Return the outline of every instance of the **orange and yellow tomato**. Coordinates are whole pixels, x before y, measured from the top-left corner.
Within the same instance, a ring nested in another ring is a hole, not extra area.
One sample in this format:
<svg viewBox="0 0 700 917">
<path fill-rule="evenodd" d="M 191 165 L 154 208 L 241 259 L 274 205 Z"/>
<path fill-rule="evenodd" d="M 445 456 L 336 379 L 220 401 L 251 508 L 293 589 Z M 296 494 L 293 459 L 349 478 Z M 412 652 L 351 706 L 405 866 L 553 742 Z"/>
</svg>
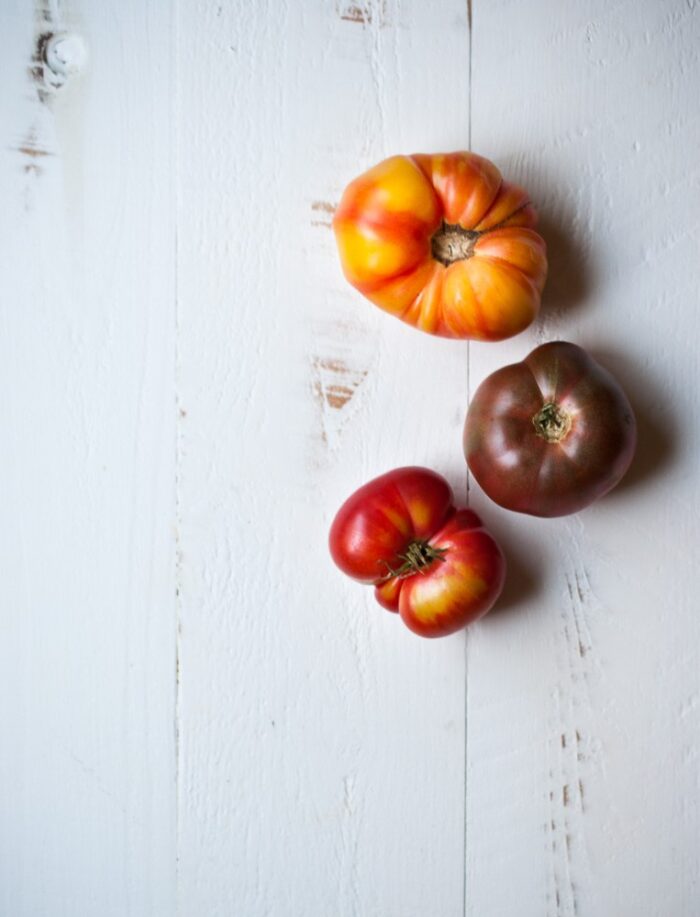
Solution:
<svg viewBox="0 0 700 917">
<path fill-rule="evenodd" d="M 343 270 L 348 281 L 377 306 L 428 333 L 446 337 L 496 341 L 519 333 L 531 323 L 538 311 L 547 269 L 545 242 L 535 230 L 537 216 L 525 190 L 503 180 L 499 171 L 490 161 L 470 152 L 448 154 L 397 156 L 386 159 L 350 183 L 345 190 L 332 221 Z"/>
</svg>

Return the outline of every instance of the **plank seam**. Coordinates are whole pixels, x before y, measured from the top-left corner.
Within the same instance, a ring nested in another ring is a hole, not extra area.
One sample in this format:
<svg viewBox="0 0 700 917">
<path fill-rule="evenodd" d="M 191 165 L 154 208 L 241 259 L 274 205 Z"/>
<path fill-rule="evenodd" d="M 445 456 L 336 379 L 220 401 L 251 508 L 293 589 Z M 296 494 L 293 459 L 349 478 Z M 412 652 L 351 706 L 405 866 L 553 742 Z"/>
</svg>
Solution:
<svg viewBox="0 0 700 917">
<path fill-rule="evenodd" d="M 463 916 L 467 916 L 467 865 L 468 837 L 468 722 L 469 702 L 468 631 L 465 630 L 464 647 L 464 789 L 463 871 Z M 468 150 L 472 150 L 472 56 L 473 34 L 473 0 L 466 0 L 467 10 L 468 70 L 467 80 L 468 124 Z M 466 375 L 467 405 L 471 398 L 470 359 L 470 343 L 467 339 L 467 370 Z M 470 473 L 466 464 L 466 501 L 468 506 L 470 501 Z"/>
<path fill-rule="evenodd" d="M 176 426 L 175 447 L 175 480 L 174 484 L 175 518 L 175 707 L 174 715 L 175 752 L 175 915 L 180 914 L 181 788 L 182 775 L 181 756 L 181 638 L 182 607 L 181 586 L 182 562 L 181 527 L 182 520 L 181 497 L 182 425 L 186 413 L 182 404 L 180 387 L 181 383 L 179 267 L 180 168 L 180 85 L 178 64 L 179 32 L 179 5 L 175 4 L 172 20 L 172 39 L 171 44 L 173 59 L 171 64 L 174 81 L 173 109 L 174 113 L 172 135 L 175 182 L 175 211 L 173 248 L 175 349 L 174 364 L 175 422 Z"/>
</svg>

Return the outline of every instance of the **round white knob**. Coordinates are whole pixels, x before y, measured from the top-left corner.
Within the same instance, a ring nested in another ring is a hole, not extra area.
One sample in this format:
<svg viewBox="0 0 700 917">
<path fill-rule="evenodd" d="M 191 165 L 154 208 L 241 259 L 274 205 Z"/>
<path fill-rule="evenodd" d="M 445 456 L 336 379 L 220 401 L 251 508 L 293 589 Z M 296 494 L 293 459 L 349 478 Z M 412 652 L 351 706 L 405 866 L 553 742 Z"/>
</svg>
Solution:
<svg viewBox="0 0 700 917">
<path fill-rule="evenodd" d="M 46 64 L 53 73 L 64 80 L 70 76 L 80 72 L 84 67 L 87 56 L 87 51 L 84 41 L 79 35 L 71 33 L 59 33 L 51 37 L 46 45 L 44 53 Z"/>
</svg>

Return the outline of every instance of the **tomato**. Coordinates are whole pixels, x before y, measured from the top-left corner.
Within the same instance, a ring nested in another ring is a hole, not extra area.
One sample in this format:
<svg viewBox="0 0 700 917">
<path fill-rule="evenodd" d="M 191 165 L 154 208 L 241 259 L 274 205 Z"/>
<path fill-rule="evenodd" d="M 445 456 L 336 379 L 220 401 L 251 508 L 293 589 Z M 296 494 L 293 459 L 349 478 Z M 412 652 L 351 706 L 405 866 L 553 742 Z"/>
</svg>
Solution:
<svg viewBox="0 0 700 917">
<path fill-rule="evenodd" d="M 346 279 L 375 304 L 421 330 L 445 337 L 496 341 L 515 335 L 529 326 L 538 311 L 547 268 L 545 242 L 534 230 L 537 215 L 524 190 L 503 180 L 497 168 L 487 160 L 470 152 L 390 157 L 357 178 L 345 189 L 332 223 Z"/>
<path fill-rule="evenodd" d="M 577 512 L 607 493 L 621 480 L 632 460 L 636 444 L 636 421 L 627 397 L 612 375 L 577 345 L 555 341 L 536 348 L 521 362 L 507 366 L 491 374 L 477 389 L 467 413 L 464 438 L 465 455 L 476 480 L 490 498 L 507 509 L 549 518 Z"/>
<path fill-rule="evenodd" d="M 397 612 L 412 631 L 426 637 L 443 636 L 457 631 L 486 613 L 500 595 L 505 575 L 505 563 L 501 550 L 475 513 L 468 509 L 456 510 L 452 490 L 445 478 L 425 468 L 407 467 L 394 470 L 373 480 L 355 492 L 338 511 L 330 529 L 329 546 L 333 560 L 342 571 L 360 582 L 374 585 L 376 599 L 386 609 Z"/>
</svg>

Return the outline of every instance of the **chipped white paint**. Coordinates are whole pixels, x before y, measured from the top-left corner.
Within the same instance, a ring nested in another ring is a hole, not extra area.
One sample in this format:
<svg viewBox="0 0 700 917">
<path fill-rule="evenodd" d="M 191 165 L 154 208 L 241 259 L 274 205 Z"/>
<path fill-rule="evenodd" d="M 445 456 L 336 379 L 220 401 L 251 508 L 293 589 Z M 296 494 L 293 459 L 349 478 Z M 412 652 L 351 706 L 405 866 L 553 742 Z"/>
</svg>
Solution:
<svg viewBox="0 0 700 917">
<path fill-rule="evenodd" d="M 697 793 L 700 709 L 684 707 L 700 686 L 700 624 L 697 564 L 693 556 L 700 508 L 697 483 L 700 428 L 698 393 L 698 264 L 700 177 L 695 151 L 700 146 L 700 111 L 694 87 L 700 85 L 700 6 L 681 1 L 632 3 L 476 0 L 473 13 L 472 143 L 530 189 L 541 208 L 543 232 L 550 246 L 551 268 L 541 320 L 532 330 L 498 347 L 471 346 L 470 389 L 497 366 L 523 357 L 537 342 L 564 337 L 588 347 L 623 382 L 637 413 L 640 432 L 638 455 L 626 479 L 614 493 L 576 517 L 550 521 L 498 516 L 531 571 L 533 589 L 526 603 L 477 627 L 468 637 L 468 772 L 467 881 L 470 914 L 565 917 L 698 914 L 700 867 L 700 800 Z M 473 506 L 493 513 L 493 507 L 473 486 Z"/>
<path fill-rule="evenodd" d="M 183 4 L 179 20 L 179 122 L 189 124 L 179 143 L 179 397 L 187 415 L 181 423 L 179 488 L 181 549 L 179 897 L 182 914 L 449 915 L 462 913 L 464 860 L 464 641 L 421 642 L 373 602 L 371 591 L 351 587 L 331 565 L 326 548 L 327 528 L 340 501 L 369 476 L 410 461 L 438 465 L 464 494 L 467 475 L 458 448 L 467 377 L 466 346 L 422 337 L 364 305 L 341 278 L 329 221 L 343 186 L 356 173 L 393 149 L 424 148 L 427 135 L 441 148 L 460 146 L 468 121 L 468 82 L 463 79 L 452 95 L 457 119 L 434 105 L 442 80 L 431 50 L 441 46 L 443 68 L 462 75 L 468 44 L 466 5 L 452 1 L 432 13 L 420 2 L 352 6 L 332 2 L 303 7 L 269 4 L 244 13 L 245 4 Z"/>
<path fill-rule="evenodd" d="M 9 917 L 159 917 L 175 913 L 174 572 L 174 216 L 169 93 L 171 46 L 165 5 L 123 0 L 109 13 L 105 4 L 18 2 L 2 3 L 3 46 L 0 103 L 0 277 L 0 416 L 3 444 L 0 453 L 0 607 L 2 614 L 0 716 L 0 914 Z M 48 91 L 43 78 L 41 35 L 75 33 L 95 52 L 84 72 L 72 76 L 58 92 Z"/>
<path fill-rule="evenodd" d="M 700 876 L 698 774 L 700 623 L 693 552 L 698 516 L 697 286 L 700 5 L 688 2 L 456 0 L 319 0 L 313 4 L 184 2 L 162 3 L 13 2 L 3 12 L 0 174 L 3 294 L 0 303 L 3 432 L 0 605 L 3 609 L 0 913 L 20 917 L 208 915 L 383 917 L 618 917 L 629 914 L 694 917 Z M 355 486 L 392 466 L 417 461 L 444 471 L 463 497 L 468 488 L 459 439 L 468 395 L 489 372 L 557 336 L 587 345 L 622 380 L 638 412 L 641 451 L 625 483 L 601 503 L 568 520 L 533 520 L 499 511 L 472 484 L 469 497 L 503 542 L 511 569 L 501 608 L 463 636 L 421 642 L 330 566 L 324 541 L 334 510 Z M 430 339 L 369 307 L 340 277 L 329 221 L 346 181 L 386 154 L 461 148 L 471 145 L 532 190 L 552 260 L 542 316 L 534 328 L 508 343 L 484 345 Z"/>
</svg>

